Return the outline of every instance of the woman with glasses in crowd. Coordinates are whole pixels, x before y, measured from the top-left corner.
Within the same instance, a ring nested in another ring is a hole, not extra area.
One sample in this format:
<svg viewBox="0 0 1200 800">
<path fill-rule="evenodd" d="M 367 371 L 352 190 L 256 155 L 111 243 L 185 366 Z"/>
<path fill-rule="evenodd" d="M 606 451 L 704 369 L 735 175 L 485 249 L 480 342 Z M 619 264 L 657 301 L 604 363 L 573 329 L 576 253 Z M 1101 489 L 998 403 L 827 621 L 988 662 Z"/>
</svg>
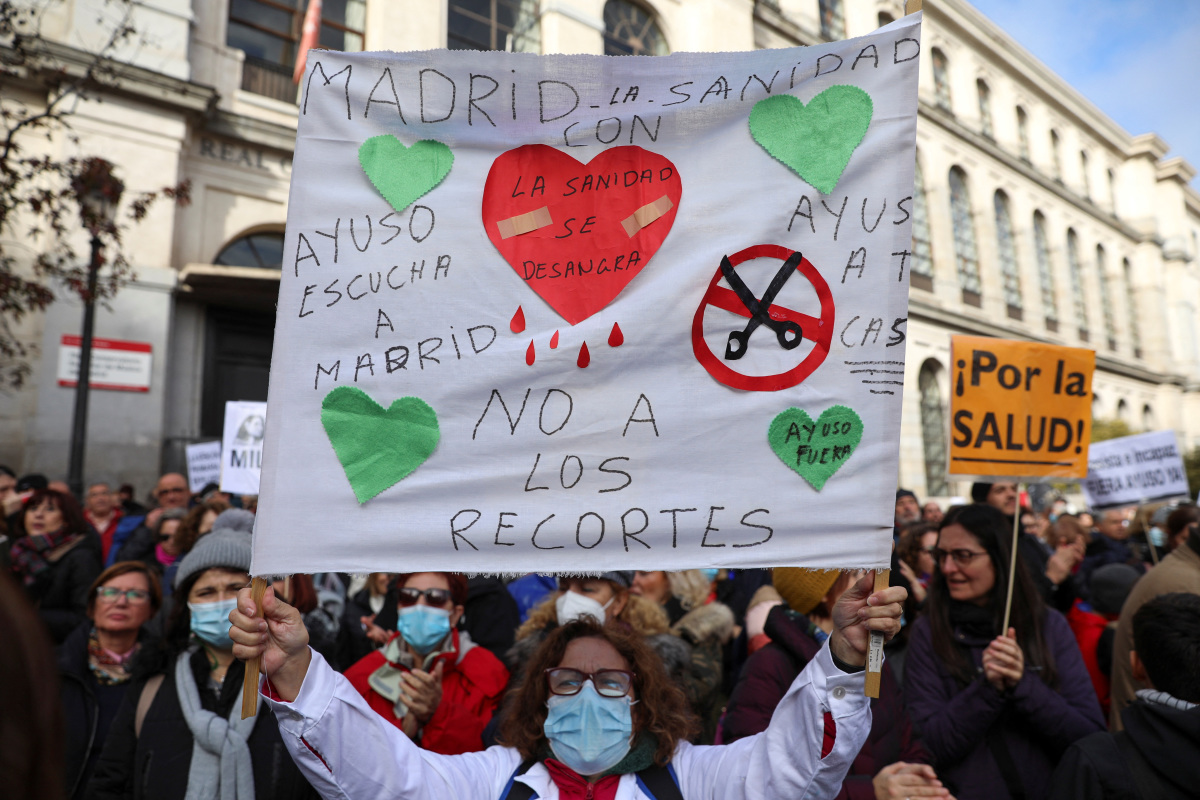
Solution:
<svg viewBox="0 0 1200 800">
<path fill-rule="evenodd" d="M 501 728 L 502 745 L 477 753 L 446 757 L 417 747 L 371 707 L 309 647 L 300 615 L 267 590 L 259 619 L 249 591 L 239 593 L 237 609 L 229 615 L 238 658 L 259 657 L 266 676 L 262 692 L 278 714 L 283 735 L 296 762 L 325 797 L 450 798 L 578 798 L 719 798 L 832 797 L 871 723 L 862 676 L 871 629 L 895 635 L 905 591 L 894 587 L 872 594 L 868 576 L 843 595 L 834 610 L 835 628 L 828 642 L 795 681 L 765 732 L 725 746 L 693 746 L 686 739 L 694 729 L 686 699 L 640 636 L 616 624 L 601 625 L 588 614 L 551 630 L 532 658 L 510 713 Z"/>
<path fill-rule="evenodd" d="M 64 787 L 68 798 L 81 798 L 85 796 L 89 778 L 132 679 L 131 665 L 145 638 L 143 626 L 160 608 L 162 595 L 158 577 L 143 562 L 120 562 L 105 570 L 94 582 L 88 595 L 87 614 L 89 622 L 76 629 L 59 648 L 57 654 L 60 673 L 66 737 Z"/>
<path fill-rule="evenodd" d="M 491 719 L 508 682 L 509 672 L 490 651 L 473 643 L 465 630 L 458 629 L 468 594 L 467 578 L 458 573 L 428 572 L 399 575 L 397 629 L 382 648 L 365 656 L 345 673 L 351 684 L 375 711 L 426 750 L 449 755 L 481 750 L 483 730 Z"/>
<path fill-rule="evenodd" d="M 951 509 L 942 522 L 934 556 L 937 567 L 930 585 L 926 609 L 910 636 L 905 673 L 905 697 L 911 719 L 937 764 L 939 777 L 958 798 L 1042 798 L 1046 794 L 1055 765 L 1069 744 L 1105 727 L 1097 701 L 1073 635 L 1062 614 L 1046 607 L 1021 558 L 1017 560 L 1010 627 L 1002 631 L 1011 555 L 1012 520 L 990 505 L 977 504 Z"/>
</svg>

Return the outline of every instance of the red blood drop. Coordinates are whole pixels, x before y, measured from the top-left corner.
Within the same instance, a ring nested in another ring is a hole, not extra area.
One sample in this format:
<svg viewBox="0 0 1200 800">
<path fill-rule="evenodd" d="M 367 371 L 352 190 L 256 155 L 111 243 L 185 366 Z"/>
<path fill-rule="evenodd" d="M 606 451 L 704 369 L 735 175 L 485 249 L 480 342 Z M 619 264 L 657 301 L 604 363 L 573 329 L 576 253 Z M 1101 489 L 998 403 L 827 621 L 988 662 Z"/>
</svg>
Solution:
<svg viewBox="0 0 1200 800">
<path fill-rule="evenodd" d="M 624 337 L 618 323 L 615 322 L 608 338 L 608 344 L 612 347 L 620 347 L 624 342 Z"/>
<path fill-rule="evenodd" d="M 559 331 L 556 330 L 552 336 L 550 340 L 550 348 L 555 350 L 558 346 L 559 340 Z"/>
<path fill-rule="evenodd" d="M 522 307 L 519 306 L 510 323 L 510 328 L 513 333 L 520 333 L 525 330 L 526 324 Z"/>
<path fill-rule="evenodd" d="M 581 346 L 577 363 L 578 367 L 585 368 L 590 364 L 590 354 L 585 340 L 585 342 Z"/>
<path fill-rule="evenodd" d="M 526 361 L 527 365 L 533 365 L 535 361 L 535 347 L 534 342 L 535 341 L 531 340 L 526 353 Z"/>
</svg>

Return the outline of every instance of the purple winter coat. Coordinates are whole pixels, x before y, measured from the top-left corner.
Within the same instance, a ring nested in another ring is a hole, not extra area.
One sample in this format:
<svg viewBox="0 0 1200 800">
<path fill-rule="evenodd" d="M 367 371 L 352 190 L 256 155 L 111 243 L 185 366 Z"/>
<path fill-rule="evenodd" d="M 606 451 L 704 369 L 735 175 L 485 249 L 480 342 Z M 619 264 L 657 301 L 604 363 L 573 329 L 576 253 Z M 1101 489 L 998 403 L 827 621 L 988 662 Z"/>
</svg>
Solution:
<svg viewBox="0 0 1200 800">
<path fill-rule="evenodd" d="M 1015 689 L 999 692 L 980 674 L 964 689 L 942 664 L 933 650 L 931 626 L 926 616 L 916 622 L 910 638 L 905 673 L 905 697 L 909 714 L 927 749 L 932 753 L 940 779 L 959 800 L 1006 799 L 1011 797 L 1005 777 L 992 752 L 1002 741 L 1015 768 L 1013 778 L 1021 781 L 1027 800 L 1046 798 L 1054 768 L 1068 746 L 1087 735 L 1106 729 L 1103 717 L 1075 639 L 1063 615 L 1049 608 L 1044 623 L 1044 636 L 1053 655 L 1059 688 L 1055 690 L 1041 680 L 1039 673 L 1028 669 Z M 977 639 L 956 628 L 955 635 L 962 646 L 969 647 L 975 666 L 981 669 L 982 653 L 991 639 Z"/>
<path fill-rule="evenodd" d="M 763 630 L 773 640 L 749 658 L 729 701 L 722 725 L 723 742 L 727 743 L 765 730 L 776 707 L 798 674 L 820 649 L 820 645 L 806 632 L 808 621 L 806 617 L 787 610 L 785 606 L 777 606 L 770 611 Z M 899 686 L 889 665 L 885 660 L 879 698 L 871 701 L 873 717 L 869 737 L 852 764 L 837 800 L 875 800 L 872 778 L 883 767 L 895 762 L 928 763 L 931 758 L 912 734 L 912 728 L 905 713 Z"/>
</svg>

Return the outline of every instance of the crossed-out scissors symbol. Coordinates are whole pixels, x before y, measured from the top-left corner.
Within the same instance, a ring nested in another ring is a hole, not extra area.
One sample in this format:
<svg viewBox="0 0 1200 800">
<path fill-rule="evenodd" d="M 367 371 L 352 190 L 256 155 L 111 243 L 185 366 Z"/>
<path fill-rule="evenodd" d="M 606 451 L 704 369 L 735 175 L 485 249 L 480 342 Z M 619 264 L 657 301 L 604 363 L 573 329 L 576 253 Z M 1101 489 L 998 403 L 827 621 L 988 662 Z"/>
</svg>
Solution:
<svg viewBox="0 0 1200 800">
<path fill-rule="evenodd" d="M 803 260 L 803 255 L 797 250 L 783 264 L 760 299 L 756 297 L 739 277 L 727 255 L 722 258 L 720 270 L 739 299 L 750 313 L 750 318 L 743 331 L 730 331 L 724 358 L 728 360 L 738 360 L 747 352 L 749 337 L 759 325 L 766 325 L 774 331 L 780 346 L 786 350 L 793 350 L 803 341 L 803 331 L 800 325 L 790 320 L 778 320 L 771 317 L 769 312 L 775 297 Z"/>
</svg>

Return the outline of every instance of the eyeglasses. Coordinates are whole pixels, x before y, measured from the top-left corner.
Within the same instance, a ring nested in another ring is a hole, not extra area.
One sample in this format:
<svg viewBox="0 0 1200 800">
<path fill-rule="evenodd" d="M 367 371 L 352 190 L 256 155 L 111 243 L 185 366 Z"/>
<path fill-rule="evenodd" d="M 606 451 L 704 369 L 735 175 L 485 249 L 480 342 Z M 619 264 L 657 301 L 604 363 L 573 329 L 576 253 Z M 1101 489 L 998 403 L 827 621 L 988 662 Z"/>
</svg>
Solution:
<svg viewBox="0 0 1200 800">
<path fill-rule="evenodd" d="M 935 557 L 938 550 L 936 546 L 922 547 L 920 551 Z"/>
<path fill-rule="evenodd" d="M 116 603 L 123 595 L 130 604 L 148 601 L 150 595 L 149 591 L 137 589 L 123 590 L 113 587 L 99 587 L 96 592 L 98 598 L 103 601 L 109 603 Z"/>
<path fill-rule="evenodd" d="M 591 681 L 597 693 L 605 697 L 616 698 L 628 695 L 635 674 L 626 670 L 610 669 L 599 670 L 593 673 L 586 673 L 576 669 L 559 667 L 545 670 L 551 694 L 565 696 L 573 696 L 580 692 L 586 679 Z"/>
<path fill-rule="evenodd" d="M 188 489 L 180 487 L 168 487 L 159 490 L 158 495 L 186 493 Z"/>
<path fill-rule="evenodd" d="M 404 587 L 399 590 L 399 604 L 404 607 L 412 606 L 418 602 L 422 595 L 426 598 L 427 604 L 431 606 L 445 607 L 452 598 L 451 592 L 447 589 L 431 588 L 423 590 L 410 587 Z"/>
<path fill-rule="evenodd" d="M 965 549 L 959 549 L 948 551 L 938 548 L 934 548 L 931 552 L 937 564 L 941 565 L 947 557 L 952 558 L 956 565 L 960 567 L 964 567 L 968 566 L 978 557 L 987 555 L 986 551 L 982 551 L 978 552 Z"/>
</svg>

